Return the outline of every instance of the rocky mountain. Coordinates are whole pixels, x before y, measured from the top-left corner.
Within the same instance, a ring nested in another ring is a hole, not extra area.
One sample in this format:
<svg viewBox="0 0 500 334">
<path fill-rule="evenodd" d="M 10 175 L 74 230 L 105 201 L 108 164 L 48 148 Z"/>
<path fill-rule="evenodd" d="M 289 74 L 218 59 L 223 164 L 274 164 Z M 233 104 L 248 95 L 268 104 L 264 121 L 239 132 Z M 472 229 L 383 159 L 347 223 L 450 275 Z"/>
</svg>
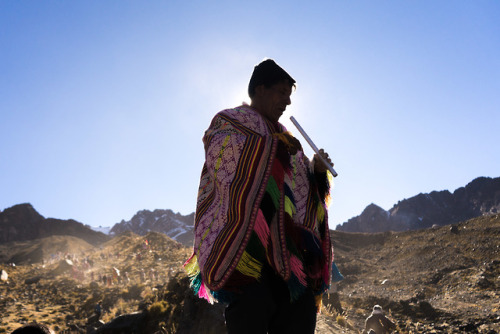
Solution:
<svg viewBox="0 0 500 334">
<path fill-rule="evenodd" d="M 176 213 L 171 210 L 166 210 L 158 209 L 153 211 L 143 210 L 138 212 L 128 221 L 123 220 L 113 226 L 110 232 L 111 236 L 120 234 L 126 231 L 130 231 L 143 236 L 150 232 L 157 232 L 165 234 L 171 238 L 187 246 L 191 246 L 193 241 L 194 213 L 186 216 Z"/>
<path fill-rule="evenodd" d="M 56 235 L 64 235 L 77 237 L 93 245 L 97 245 L 109 240 L 109 237 L 102 233 L 94 231 L 89 227 L 81 223 L 74 220 L 64 220 L 52 218 L 46 218 L 41 215 L 28 203 L 23 203 L 6 209 L 0 212 L 0 244 L 4 243 L 20 241 L 25 241 L 43 238 Z"/>
<path fill-rule="evenodd" d="M 457 189 L 452 193 L 448 190 L 436 191 L 426 194 L 419 194 L 413 197 L 399 202 L 387 211 L 374 204 L 370 204 L 360 215 L 352 218 L 343 224 L 337 227 L 337 230 L 349 232 L 364 232 L 405 231 L 426 228 L 436 225 L 441 226 L 455 223 L 481 216 L 500 212 L 500 178 L 479 177 L 463 187 Z"/>
</svg>

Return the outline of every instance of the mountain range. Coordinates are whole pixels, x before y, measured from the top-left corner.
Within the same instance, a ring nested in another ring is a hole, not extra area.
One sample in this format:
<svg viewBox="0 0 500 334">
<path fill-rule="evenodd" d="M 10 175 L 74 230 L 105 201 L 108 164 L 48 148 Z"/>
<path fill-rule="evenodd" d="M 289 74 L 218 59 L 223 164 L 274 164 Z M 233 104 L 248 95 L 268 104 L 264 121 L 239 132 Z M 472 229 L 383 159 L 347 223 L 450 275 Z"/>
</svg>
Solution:
<svg viewBox="0 0 500 334">
<path fill-rule="evenodd" d="M 360 215 L 352 218 L 335 229 L 340 231 L 351 232 L 371 232 L 400 231 L 415 230 L 437 226 L 449 225 L 484 215 L 494 214 L 500 212 L 500 178 L 478 177 L 465 186 L 457 189 L 452 193 L 448 190 L 436 191 L 426 194 L 421 193 L 413 197 L 400 201 L 387 211 L 374 204 L 370 204 Z"/>
<path fill-rule="evenodd" d="M 385 210 L 375 204 L 371 204 L 359 215 L 338 226 L 337 230 L 347 232 L 361 232 L 374 233 L 378 232 L 415 230 L 431 227 L 436 225 L 441 226 L 455 223 L 481 216 L 500 212 L 500 178 L 478 177 L 465 186 L 457 189 L 452 193 L 447 190 L 422 194 L 400 201 L 389 210 Z M 194 213 L 187 215 L 182 215 L 171 210 L 158 209 L 153 211 L 145 210 L 138 211 L 129 221 L 123 220 L 111 227 L 108 234 L 100 232 L 107 229 L 90 227 L 74 220 L 63 220 L 43 217 L 28 203 L 23 203 L 0 211 L 0 243 L 31 240 L 56 235 L 66 235 L 78 237 L 92 245 L 96 245 L 106 241 L 112 237 L 127 231 L 143 236 L 150 232 L 158 232 L 164 234 L 186 246 L 191 246 L 193 241 Z"/>
</svg>

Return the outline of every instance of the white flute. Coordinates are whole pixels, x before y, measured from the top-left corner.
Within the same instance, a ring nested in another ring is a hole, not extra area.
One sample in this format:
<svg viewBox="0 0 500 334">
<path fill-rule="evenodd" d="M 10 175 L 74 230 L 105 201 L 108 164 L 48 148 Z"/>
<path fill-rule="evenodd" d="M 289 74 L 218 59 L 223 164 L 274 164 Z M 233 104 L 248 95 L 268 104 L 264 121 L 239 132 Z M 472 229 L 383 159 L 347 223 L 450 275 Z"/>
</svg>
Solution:
<svg viewBox="0 0 500 334">
<path fill-rule="evenodd" d="M 290 119 L 294 125 L 295 125 L 298 130 L 306 140 L 313 150 L 327 167 L 333 176 L 337 178 L 338 174 L 330 164 L 319 154 L 319 150 L 318 149 L 314 143 L 293 116 L 291 116 Z"/>
</svg>

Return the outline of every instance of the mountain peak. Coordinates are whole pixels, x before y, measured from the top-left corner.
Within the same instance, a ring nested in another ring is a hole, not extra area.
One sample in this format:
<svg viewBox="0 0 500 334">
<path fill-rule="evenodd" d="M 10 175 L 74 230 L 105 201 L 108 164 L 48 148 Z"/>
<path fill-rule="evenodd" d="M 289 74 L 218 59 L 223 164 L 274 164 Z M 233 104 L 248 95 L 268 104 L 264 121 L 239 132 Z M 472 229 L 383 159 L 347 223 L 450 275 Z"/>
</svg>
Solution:
<svg viewBox="0 0 500 334">
<path fill-rule="evenodd" d="M 156 232 L 163 233 L 175 240 L 186 245 L 192 245 L 192 241 L 194 237 L 193 233 L 194 223 L 194 213 L 184 216 L 169 209 L 157 209 L 153 211 L 145 210 L 138 211 L 129 222 L 124 220 L 116 224 L 111 228 L 110 235 L 117 235 L 126 231 L 130 231 L 143 236 L 150 232 Z"/>
<path fill-rule="evenodd" d="M 45 218 L 36 211 L 30 203 L 22 203 L 6 209 L 0 213 L 0 243 L 4 243 L 14 241 L 23 241 L 37 239 L 47 237 L 53 235 L 69 235 L 78 237 L 92 244 L 98 244 L 108 239 L 104 234 L 93 231 L 89 228 L 80 223 L 73 220 L 63 220 L 51 218 Z"/>
<path fill-rule="evenodd" d="M 352 218 L 337 227 L 337 230 L 349 232 L 369 232 L 402 231 L 426 228 L 436 225 L 447 225 L 484 215 L 493 214 L 500 212 L 500 178 L 478 177 L 463 187 L 456 189 L 452 194 L 449 190 L 435 191 L 428 193 L 421 193 L 411 198 L 400 201 L 387 212 L 373 203 L 367 206 L 360 215 Z"/>
</svg>

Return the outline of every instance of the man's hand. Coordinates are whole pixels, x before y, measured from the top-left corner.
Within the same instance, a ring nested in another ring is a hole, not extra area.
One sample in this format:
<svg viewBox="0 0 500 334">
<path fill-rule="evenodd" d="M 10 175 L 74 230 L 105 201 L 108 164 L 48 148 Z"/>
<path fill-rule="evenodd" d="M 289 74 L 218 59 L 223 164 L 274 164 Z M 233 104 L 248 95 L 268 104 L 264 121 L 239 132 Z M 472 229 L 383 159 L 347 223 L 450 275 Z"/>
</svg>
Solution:
<svg viewBox="0 0 500 334">
<path fill-rule="evenodd" d="M 333 167 L 334 165 L 333 163 L 326 152 L 322 149 L 319 150 L 319 154 L 315 154 L 313 159 L 315 172 L 324 173 L 328 170 L 328 168 L 323 162 L 319 155 L 326 161 Z"/>
<path fill-rule="evenodd" d="M 281 140 L 286 144 L 288 152 L 291 154 L 289 155 L 294 155 L 298 152 L 296 151 L 302 150 L 302 147 L 299 140 L 294 137 L 289 131 L 277 134 L 281 137 Z"/>
</svg>

